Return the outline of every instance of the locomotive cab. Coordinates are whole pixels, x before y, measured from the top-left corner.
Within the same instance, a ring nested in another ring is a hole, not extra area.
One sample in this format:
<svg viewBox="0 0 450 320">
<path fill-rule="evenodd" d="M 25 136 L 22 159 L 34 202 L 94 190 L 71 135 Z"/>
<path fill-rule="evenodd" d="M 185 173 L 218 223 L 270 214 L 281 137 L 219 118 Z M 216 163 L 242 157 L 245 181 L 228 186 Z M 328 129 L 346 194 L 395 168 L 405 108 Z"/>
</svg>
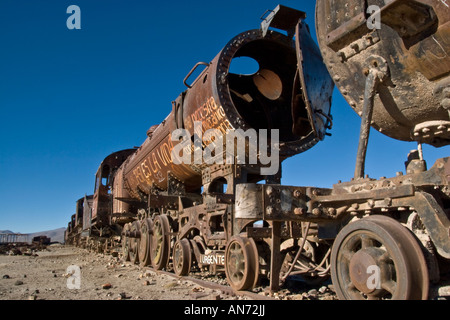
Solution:
<svg viewBox="0 0 450 320">
<path fill-rule="evenodd" d="M 100 165 L 97 171 L 95 181 L 95 186 L 93 198 L 92 215 L 91 220 L 93 225 L 100 227 L 108 226 L 110 222 L 111 207 L 112 197 L 111 193 L 112 189 L 114 175 L 117 170 L 128 157 L 131 154 L 136 150 L 133 149 L 128 149 L 116 152 L 106 157 Z"/>
<path fill-rule="evenodd" d="M 99 168 L 96 174 L 94 194 L 94 205 L 92 215 L 92 220 L 100 225 L 106 223 L 107 216 L 108 212 L 108 201 L 111 188 L 109 183 L 111 175 L 111 171 L 110 166 L 106 163 L 102 163 Z"/>
</svg>

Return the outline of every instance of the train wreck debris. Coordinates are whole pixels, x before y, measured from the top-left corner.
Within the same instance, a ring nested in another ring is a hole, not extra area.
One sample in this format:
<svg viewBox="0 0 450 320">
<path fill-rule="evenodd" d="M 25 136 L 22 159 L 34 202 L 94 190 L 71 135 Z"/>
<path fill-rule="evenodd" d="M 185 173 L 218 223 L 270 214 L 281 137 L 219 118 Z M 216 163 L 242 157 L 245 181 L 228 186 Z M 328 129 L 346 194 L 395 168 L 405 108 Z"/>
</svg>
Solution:
<svg viewBox="0 0 450 320">
<path fill-rule="evenodd" d="M 14 233 L 1 233 L 0 236 L 0 245 L 3 244 L 13 244 L 28 243 L 28 239 L 29 235 L 28 234 Z"/>
<path fill-rule="evenodd" d="M 198 62 L 184 80 L 187 89 L 172 103 L 172 110 L 162 123 L 149 129 L 146 140 L 139 148 L 120 151 L 107 156 L 97 170 L 94 194 L 79 199 L 65 235 L 66 243 L 105 252 L 119 250 L 123 259 L 159 270 L 171 271 L 180 276 L 207 270 L 213 274 L 223 274 L 234 291 L 250 290 L 260 283 L 266 283 L 270 292 L 278 291 L 290 278 L 301 276 L 304 281 L 317 283 L 331 278 L 338 299 L 429 299 L 445 285 L 444 281 L 450 271 L 450 158 L 438 159 L 429 170 L 422 154 L 422 143 L 440 147 L 450 144 L 450 122 L 448 104 L 450 85 L 449 7 L 437 0 L 410 1 L 394 0 L 382 7 L 379 27 L 369 28 L 366 2 L 361 0 L 317 0 L 317 29 L 319 47 L 312 39 L 304 12 L 280 5 L 264 17 L 261 28 L 244 32 L 231 39 L 210 63 Z M 335 84 L 350 105 L 361 117 L 360 138 L 354 177 L 329 188 L 281 185 L 281 162 L 308 150 L 324 139 L 332 128 L 331 99 Z M 391 178 L 371 179 L 364 175 L 364 165 L 371 127 L 394 139 L 418 142 L 418 149 L 409 155 L 405 172 Z M 247 56 L 258 63 L 260 69 L 250 76 L 230 72 L 232 60 Z M 261 137 L 243 137 L 240 144 L 228 144 L 223 135 L 263 131 L 272 132 L 264 144 L 257 144 Z M 205 67 L 196 79 L 188 84 L 189 77 L 199 65 Z"/>
</svg>

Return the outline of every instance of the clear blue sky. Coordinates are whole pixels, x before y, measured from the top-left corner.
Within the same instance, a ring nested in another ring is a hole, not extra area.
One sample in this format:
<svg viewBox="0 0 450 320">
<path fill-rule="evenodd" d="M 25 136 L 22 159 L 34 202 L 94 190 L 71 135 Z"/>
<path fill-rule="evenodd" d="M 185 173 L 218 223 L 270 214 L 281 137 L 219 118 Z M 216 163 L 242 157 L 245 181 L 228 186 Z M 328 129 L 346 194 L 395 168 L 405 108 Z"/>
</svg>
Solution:
<svg viewBox="0 0 450 320">
<path fill-rule="evenodd" d="M 279 2 L 266 0 L 252 1 L 211 1 L 71 0 L 0 0 L 0 228 L 25 233 L 65 227 L 75 209 L 75 201 L 86 193 L 92 194 L 94 186 L 94 175 L 102 159 L 112 152 L 139 145 L 144 141 L 149 127 L 162 121 L 171 110 L 171 102 L 185 89 L 182 80 L 197 61 L 211 61 L 227 42 L 240 32 L 259 27 L 261 15 L 268 9 L 273 9 Z M 353 175 L 359 131 L 360 118 L 355 114 L 336 89 L 332 109 L 334 120 L 333 135 L 307 152 L 286 161 L 283 166 L 283 184 L 330 187 L 339 180 L 348 181 Z M 394 176 L 396 171 L 404 171 L 403 163 L 409 151 L 417 146 L 413 143 L 399 142 L 372 131 L 368 154 L 366 171 L 371 177 Z M 285 0 L 282 4 L 306 11 L 310 28 L 314 31 L 314 0 L 293 1 Z M 74 4 L 81 8 L 81 30 L 70 30 L 66 27 L 67 7 Z M 438 149 L 424 146 L 425 156 L 430 168 L 437 158 L 449 155 L 449 147 Z"/>
</svg>

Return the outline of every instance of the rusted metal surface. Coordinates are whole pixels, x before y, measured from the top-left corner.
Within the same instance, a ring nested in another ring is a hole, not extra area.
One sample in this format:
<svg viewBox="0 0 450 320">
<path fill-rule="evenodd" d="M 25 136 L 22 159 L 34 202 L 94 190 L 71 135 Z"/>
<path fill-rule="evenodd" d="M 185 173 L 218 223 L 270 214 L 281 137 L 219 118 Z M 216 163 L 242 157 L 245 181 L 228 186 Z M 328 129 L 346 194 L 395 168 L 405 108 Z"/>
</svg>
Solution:
<svg viewBox="0 0 450 320">
<path fill-rule="evenodd" d="M 111 213 L 111 208 L 110 204 L 111 202 L 112 182 L 115 172 L 129 156 L 135 152 L 134 148 L 116 152 L 106 157 L 100 165 L 96 174 L 95 189 L 93 197 L 93 203 L 91 217 L 91 221 L 100 227 L 104 225 L 110 225 L 109 216 Z"/>
<path fill-rule="evenodd" d="M 439 204 L 437 199 L 431 194 L 424 192 L 417 192 L 414 197 L 397 199 L 393 201 L 393 205 L 398 207 L 411 206 L 419 215 L 427 231 L 435 246 L 438 253 L 443 257 L 450 260 L 450 221 L 447 214 Z"/>
<path fill-rule="evenodd" d="M 433 189 L 432 194 L 439 198 L 448 199 L 448 194 L 442 194 L 439 190 L 447 191 L 450 158 L 438 159 L 433 167 L 426 171 L 377 180 L 368 178 L 354 180 L 337 184 L 332 189 L 309 187 L 300 187 L 277 185 L 240 184 L 236 194 L 236 205 L 239 218 L 259 219 L 281 221 L 313 221 L 336 220 L 341 219 L 343 215 L 355 212 L 365 213 L 371 210 L 379 210 L 393 207 L 392 203 L 398 199 L 413 199 L 419 191 Z M 253 208 L 247 211 L 246 208 Z M 244 210 L 246 215 L 242 215 Z"/>
<path fill-rule="evenodd" d="M 92 207 L 93 197 L 92 195 L 88 196 L 86 195 L 83 199 L 83 230 L 89 230 L 91 226 L 92 216 Z"/>
<path fill-rule="evenodd" d="M 370 130 L 370 126 L 372 122 L 374 105 L 374 99 L 378 88 L 388 76 L 388 70 L 386 62 L 382 57 L 374 56 L 370 56 L 370 67 L 367 72 L 367 76 L 365 85 L 363 109 L 361 116 L 362 122 L 361 122 L 359 142 L 354 177 L 356 179 L 364 177 L 365 164 L 365 160 L 368 144 Z"/>
<path fill-rule="evenodd" d="M 170 229 L 168 217 L 165 215 L 157 215 L 153 221 L 152 232 L 150 239 L 150 259 L 153 266 L 156 270 L 161 270 L 167 266 L 168 261 L 170 257 Z"/>
<path fill-rule="evenodd" d="M 227 245 L 225 256 L 225 269 L 228 282 L 234 290 L 238 291 L 247 290 L 253 288 L 257 282 L 257 278 L 259 273 L 259 266 L 256 246 L 254 243 L 253 239 L 239 236 L 233 236 Z"/>
<path fill-rule="evenodd" d="M 299 21 L 306 19 L 306 13 L 298 10 L 281 5 L 279 5 L 272 10 L 268 10 L 261 16 L 261 20 L 263 20 L 261 24 L 261 28 L 264 37 L 266 35 L 270 27 L 288 31 L 293 32 L 292 27 L 296 25 Z"/>
<path fill-rule="evenodd" d="M 369 4 L 380 5 L 380 28 L 369 28 L 367 22 L 372 22 L 371 12 L 366 13 L 367 8 L 366 1 L 360 0 L 340 1 L 318 0 L 316 10 L 316 26 L 320 48 L 325 62 L 337 86 L 349 104 L 358 114 L 362 115 L 366 77 L 365 73 L 370 67 L 370 56 L 379 56 L 385 59 L 389 72 L 389 78 L 378 88 L 374 100 L 373 118 L 371 124 L 373 128 L 390 137 L 401 140 L 422 142 L 436 146 L 448 145 L 450 138 L 450 126 L 448 97 L 450 62 L 448 58 L 450 51 L 449 31 L 450 25 L 450 7 L 440 0 L 406 1 L 399 0 L 389 1 L 386 5 L 380 0 Z"/>
<path fill-rule="evenodd" d="M 209 63 L 202 63 L 206 67 L 189 87 L 174 101 L 172 111 L 162 124 L 152 130 L 151 135 L 131 158 L 124 164 L 124 176 L 127 188 L 131 196 L 139 198 L 137 190 L 148 195 L 152 188 L 167 190 L 169 172 L 185 186 L 189 192 L 201 187 L 201 173 L 208 165 L 204 163 L 174 165 L 170 154 L 177 142 L 171 141 L 171 133 L 176 129 L 182 128 L 188 130 L 194 140 L 194 133 L 201 137 L 208 129 L 216 129 L 223 134 L 236 129 L 246 130 L 251 129 L 278 129 L 280 133 L 280 156 L 281 160 L 309 149 L 324 137 L 330 112 L 331 103 L 330 99 L 333 86 L 325 67 L 312 40 L 304 22 L 298 36 L 302 41 L 296 50 L 290 38 L 280 33 L 270 30 L 264 37 L 261 30 L 252 30 L 242 33 L 231 40 L 217 56 Z M 259 71 L 252 75 L 234 74 L 229 71 L 232 61 L 240 57 L 250 57 L 259 63 Z M 300 71 L 301 82 L 296 86 L 296 90 L 321 86 L 319 101 L 317 90 L 307 99 L 292 91 L 294 77 L 297 72 L 297 54 L 301 50 L 307 57 L 303 58 L 301 54 Z M 204 148 L 212 142 L 205 136 L 203 143 Z M 195 122 L 201 122 L 201 127 L 195 129 Z M 292 30 L 299 20 L 289 26 Z M 316 71 L 323 65 L 321 73 Z M 316 69 L 308 70 L 312 65 Z M 300 14 L 295 9 L 296 16 Z"/>
<path fill-rule="evenodd" d="M 314 136 L 324 139 L 327 131 L 332 129 L 331 105 L 332 95 L 334 84 L 325 66 L 319 49 L 315 44 L 310 34 L 308 25 L 303 22 L 296 24 L 296 50 L 299 69 L 294 82 L 294 97 L 298 97 L 293 102 L 292 110 L 294 121 L 292 132 L 299 134 L 305 134 L 303 122 L 306 120 L 298 115 L 304 113 L 302 109 L 306 108 L 307 112 L 308 120 L 312 125 Z M 304 107 L 302 104 L 298 105 L 301 100 L 298 96 L 304 97 Z"/>
<path fill-rule="evenodd" d="M 65 233 L 65 241 L 67 244 L 82 245 L 86 244 L 86 240 L 89 235 L 92 222 L 91 208 L 93 204 L 93 196 L 84 195 L 86 196 L 77 200 L 76 203 L 76 209 L 75 213 L 72 218 Z"/>
<path fill-rule="evenodd" d="M 28 242 L 29 234 L 11 233 L 1 233 L 0 236 L 0 244 L 4 244 L 21 243 L 26 243 Z"/>
<path fill-rule="evenodd" d="M 33 237 L 32 242 L 32 244 L 39 245 L 49 245 L 51 242 L 51 238 L 48 237 L 44 235 L 40 235 L 40 236 Z"/>
<path fill-rule="evenodd" d="M 372 300 L 390 299 L 395 300 L 428 299 L 429 282 L 427 268 L 424 256 L 419 245 L 410 232 L 395 220 L 384 216 L 372 216 L 347 225 L 337 238 L 332 251 L 332 278 L 339 298 L 357 300 L 365 299 Z M 367 272 L 371 268 L 378 271 L 379 276 L 376 282 L 372 283 L 370 277 L 374 272 Z"/>
<path fill-rule="evenodd" d="M 184 238 L 178 241 L 174 246 L 173 253 L 173 263 L 175 275 L 176 274 L 180 276 L 185 276 L 189 274 L 192 266 L 192 258 L 193 254 L 192 251 L 191 246 L 188 239 Z"/>
<path fill-rule="evenodd" d="M 143 219 L 140 223 L 140 227 L 139 234 L 140 232 L 138 253 L 141 266 L 146 266 L 151 264 L 150 249 L 150 241 L 152 234 L 153 226 L 153 222 L 149 219 Z"/>
</svg>

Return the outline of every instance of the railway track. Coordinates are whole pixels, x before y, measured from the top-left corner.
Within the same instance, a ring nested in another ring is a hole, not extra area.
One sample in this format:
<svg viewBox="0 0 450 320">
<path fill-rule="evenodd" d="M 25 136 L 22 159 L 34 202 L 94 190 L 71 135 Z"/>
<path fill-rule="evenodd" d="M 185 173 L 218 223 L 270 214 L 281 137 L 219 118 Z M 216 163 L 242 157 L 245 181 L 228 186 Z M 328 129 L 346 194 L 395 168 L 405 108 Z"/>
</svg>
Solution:
<svg viewBox="0 0 450 320">
<path fill-rule="evenodd" d="M 276 300 L 276 298 L 272 296 L 261 295 L 254 292 L 248 291 L 237 291 L 227 285 L 223 285 L 218 283 L 201 279 L 191 276 L 178 276 L 175 274 L 168 271 L 161 270 L 157 270 L 151 267 L 147 267 L 145 268 L 154 272 L 158 275 L 162 275 L 163 274 L 177 280 L 185 280 L 190 281 L 202 287 L 214 290 L 217 290 L 224 294 L 228 296 L 234 296 L 245 297 L 254 300 Z"/>
<path fill-rule="evenodd" d="M 217 291 L 228 297 L 234 297 L 251 300 L 271 301 L 282 300 L 337 300 L 335 293 L 326 286 L 306 282 L 301 278 L 288 278 L 285 282 L 285 284 L 281 290 L 272 292 L 267 282 L 263 282 L 250 291 L 238 290 L 233 289 L 226 281 L 225 274 L 219 273 L 214 275 L 206 271 L 196 270 L 193 269 L 189 275 L 183 276 L 179 276 L 172 271 L 158 270 L 150 265 L 140 266 L 143 275 L 149 271 L 157 276 L 166 276 L 177 281 L 189 281 L 203 288 Z M 125 261 L 121 256 L 121 248 L 111 249 L 102 254 L 110 254 L 115 251 L 114 256 L 118 256 L 122 263 L 139 266 L 129 261 Z M 203 292 L 199 292 L 191 295 L 193 299 L 199 299 L 208 295 Z M 222 298 L 217 297 L 218 301 Z"/>
</svg>

